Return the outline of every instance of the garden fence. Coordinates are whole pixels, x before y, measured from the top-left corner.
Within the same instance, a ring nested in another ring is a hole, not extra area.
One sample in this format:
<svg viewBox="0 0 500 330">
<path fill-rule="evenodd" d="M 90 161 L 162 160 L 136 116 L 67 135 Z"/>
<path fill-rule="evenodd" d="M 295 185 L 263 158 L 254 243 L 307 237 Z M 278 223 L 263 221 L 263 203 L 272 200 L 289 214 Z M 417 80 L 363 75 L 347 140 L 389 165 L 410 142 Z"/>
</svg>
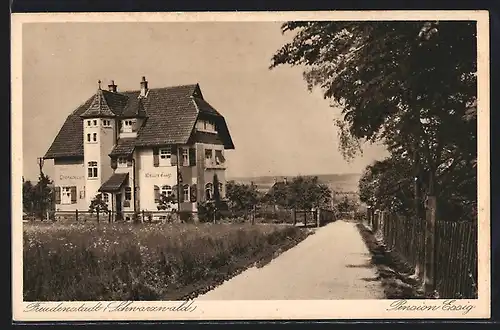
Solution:
<svg viewBox="0 0 500 330">
<path fill-rule="evenodd" d="M 333 210 L 325 209 L 307 210 L 285 209 L 278 209 L 266 207 L 258 207 L 248 210 L 218 210 L 213 214 L 202 213 L 195 211 L 182 211 L 178 212 L 165 210 L 142 210 L 138 212 L 128 211 L 123 211 L 118 213 L 113 211 L 89 212 L 88 210 L 58 211 L 51 213 L 49 220 L 64 223 L 82 223 L 93 222 L 97 223 L 132 222 L 144 223 L 163 222 L 212 222 L 227 221 L 241 223 L 245 222 L 258 223 L 268 223 L 300 225 L 306 227 L 325 225 L 336 220 L 339 216 Z"/>
<path fill-rule="evenodd" d="M 433 245 L 425 241 L 430 228 L 426 227 L 426 220 L 383 212 L 372 212 L 366 219 L 368 225 L 372 228 L 373 232 L 382 236 L 387 249 L 395 251 L 402 256 L 421 278 L 429 268 L 428 261 L 433 259 L 432 273 L 426 276 L 432 276 L 433 288 L 442 299 L 460 298 L 467 299 L 477 298 L 477 222 L 456 222 L 439 219 L 435 221 Z"/>
</svg>

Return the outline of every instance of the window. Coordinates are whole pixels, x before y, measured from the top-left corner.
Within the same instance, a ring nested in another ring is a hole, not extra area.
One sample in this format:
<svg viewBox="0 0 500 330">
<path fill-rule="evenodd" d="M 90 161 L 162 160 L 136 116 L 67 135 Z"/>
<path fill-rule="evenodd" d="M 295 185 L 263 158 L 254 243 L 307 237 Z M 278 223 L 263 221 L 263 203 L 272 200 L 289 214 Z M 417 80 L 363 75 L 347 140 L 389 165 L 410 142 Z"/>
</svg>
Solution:
<svg viewBox="0 0 500 330">
<path fill-rule="evenodd" d="M 206 200 L 211 200 L 213 195 L 213 184 L 211 183 L 207 183 L 205 186 L 205 192 Z"/>
<path fill-rule="evenodd" d="M 109 197 L 108 193 L 102 193 L 103 200 L 107 205 L 109 202 Z"/>
<path fill-rule="evenodd" d="M 96 142 L 97 140 L 97 133 L 93 133 L 93 141 Z"/>
<path fill-rule="evenodd" d="M 87 126 L 91 126 L 91 122 L 89 119 L 87 122 Z"/>
<path fill-rule="evenodd" d="M 121 123 L 123 123 L 122 128 L 124 129 L 121 131 L 126 132 L 132 132 L 133 130 L 133 125 L 135 124 L 135 120 L 125 120 Z"/>
<path fill-rule="evenodd" d="M 132 191 L 131 187 L 126 187 L 125 190 L 125 200 L 131 200 L 132 198 Z"/>
<path fill-rule="evenodd" d="M 165 186 L 162 186 L 161 190 L 161 194 L 165 196 L 171 196 L 172 194 L 172 187 L 168 185 L 163 185 Z"/>
<path fill-rule="evenodd" d="M 182 165 L 185 166 L 189 166 L 189 150 L 187 149 L 182 149 Z"/>
<path fill-rule="evenodd" d="M 91 134 L 87 134 L 87 141 L 90 142 L 91 140 Z"/>
<path fill-rule="evenodd" d="M 118 167 L 127 167 L 128 165 L 127 159 L 124 157 L 118 157 L 117 162 Z"/>
<path fill-rule="evenodd" d="M 97 126 L 97 120 L 93 120 L 93 125 L 96 126 Z"/>
<path fill-rule="evenodd" d="M 225 159 L 223 155 L 222 150 L 216 150 L 215 153 L 215 161 L 216 165 L 222 165 L 225 161 Z"/>
<path fill-rule="evenodd" d="M 212 159 L 212 150 L 210 149 L 206 149 L 205 152 L 205 159 L 210 160 Z"/>
<path fill-rule="evenodd" d="M 112 126 L 111 125 L 111 121 L 109 120 L 103 120 L 103 126 L 108 127 Z"/>
<path fill-rule="evenodd" d="M 89 162 L 88 163 L 88 177 L 91 178 L 96 178 L 98 177 L 98 173 L 97 162 L 93 161 Z"/>
<path fill-rule="evenodd" d="M 71 204 L 71 187 L 62 187 L 61 198 L 61 204 Z"/>
<path fill-rule="evenodd" d="M 165 148 L 161 148 L 159 151 L 159 162 L 161 166 L 166 166 L 171 165 L 171 148 L 169 147 Z"/>
<path fill-rule="evenodd" d="M 190 200 L 190 196 L 189 185 L 187 184 L 183 186 L 183 201 L 188 202 Z"/>
</svg>

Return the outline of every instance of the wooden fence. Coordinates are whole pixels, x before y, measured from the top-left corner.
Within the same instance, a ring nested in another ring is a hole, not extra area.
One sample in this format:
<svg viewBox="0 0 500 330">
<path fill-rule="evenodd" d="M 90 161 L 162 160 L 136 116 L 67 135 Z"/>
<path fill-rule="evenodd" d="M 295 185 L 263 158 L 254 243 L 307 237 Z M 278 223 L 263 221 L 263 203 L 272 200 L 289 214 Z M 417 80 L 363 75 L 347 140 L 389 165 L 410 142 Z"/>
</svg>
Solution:
<svg viewBox="0 0 500 330">
<path fill-rule="evenodd" d="M 229 210 L 218 210 L 216 214 L 207 216 L 195 211 L 184 211 L 176 212 L 161 210 L 150 211 L 146 210 L 142 210 L 136 213 L 132 211 L 125 211 L 118 213 L 111 211 L 91 213 L 87 210 L 63 211 L 58 211 L 51 214 L 50 220 L 63 223 L 78 223 L 95 222 L 99 223 L 104 222 L 112 223 L 117 222 L 143 222 L 147 223 L 152 222 L 208 222 L 229 220 L 235 222 L 267 223 L 300 225 L 306 227 L 317 226 L 321 226 L 337 220 L 337 216 L 334 211 L 326 209 L 311 210 L 277 209 L 256 208 L 248 210 L 231 211 Z"/>
<path fill-rule="evenodd" d="M 415 269 L 416 274 L 425 280 L 427 276 L 432 284 L 432 289 L 436 291 L 441 299 L 472 299 L 477 298 L 477 222 L 459 222 L 447 221 L 440 219 L 435 221 L 434 228 L 428 228 L 425 219 L 411 218 L 385 212 L 376 212 L 371 214 L 366 218 L 374 233 L 381 234 L 387 249 L 396 251 L 405 258 L 409 265 Z M 434 232 L 433 244 L 429 244 L 428 238 L 430 229 Z M 431 267 L 428 262 L 432 261 Z"/>
<path fill-rule="evenodd" d="M 477 223 L 469 222 L 461 222 L 439 221 L 436 224 L 436 257 L 435 261 L 436 267 L 436 289 L 439 293 L 441 298 L 477 298 L 477 280 L 478 276 L 477 271 Z"/>
</svg>

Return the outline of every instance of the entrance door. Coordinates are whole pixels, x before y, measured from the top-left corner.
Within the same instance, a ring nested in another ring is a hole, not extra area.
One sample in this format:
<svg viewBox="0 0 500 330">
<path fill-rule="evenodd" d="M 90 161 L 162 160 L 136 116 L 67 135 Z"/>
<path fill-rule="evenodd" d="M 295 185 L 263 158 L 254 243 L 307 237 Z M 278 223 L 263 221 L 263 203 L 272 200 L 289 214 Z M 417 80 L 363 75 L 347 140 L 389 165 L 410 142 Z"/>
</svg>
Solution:
<svg viewBox="0 0 500 330">
<path fill-rule="evenodd" d="M 117 220 L 121 220 L 123 219 L 122 210 L 122 195 L 123 194 L 119 193 L 115 195 L 116 197 L 116 218 Z"/>
</svg>

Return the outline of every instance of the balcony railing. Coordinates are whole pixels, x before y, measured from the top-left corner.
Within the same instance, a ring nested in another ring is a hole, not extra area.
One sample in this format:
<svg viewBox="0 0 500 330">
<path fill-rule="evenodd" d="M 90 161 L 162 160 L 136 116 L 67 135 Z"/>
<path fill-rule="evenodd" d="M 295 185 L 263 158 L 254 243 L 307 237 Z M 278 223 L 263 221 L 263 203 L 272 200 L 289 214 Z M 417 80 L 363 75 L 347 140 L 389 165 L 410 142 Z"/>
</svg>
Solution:
<svg viewBox="0 0 500 330">
<path fill-rule="evenodd" d="M 210 159 L 205 159 L 205 168 L 208 169 L 226 169 L 225 162 L 217 162 L 216 160 Z"/>
</svg>

